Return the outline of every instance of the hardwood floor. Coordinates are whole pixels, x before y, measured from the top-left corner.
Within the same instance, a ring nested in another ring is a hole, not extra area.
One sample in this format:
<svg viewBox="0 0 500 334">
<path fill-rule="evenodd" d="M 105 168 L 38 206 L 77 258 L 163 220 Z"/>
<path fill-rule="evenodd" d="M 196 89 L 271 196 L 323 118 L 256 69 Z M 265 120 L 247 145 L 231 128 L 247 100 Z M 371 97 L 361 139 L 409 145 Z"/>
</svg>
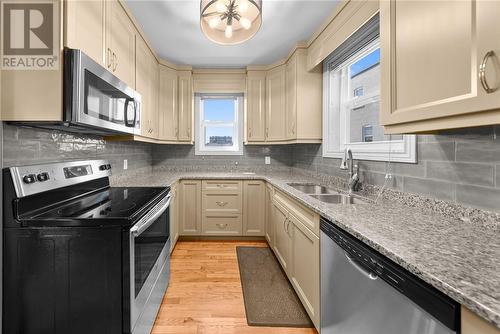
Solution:
<svg viewBox="0 0 500 334">
<path fill-rule="evenodd" d="M 164 298 L 152 332 L 154 334 L 198 334 L 213 333 L 222 334 L 235 333 L 242 334 L 262 333 L 317 334 L 315 329 L 282 328 L 268 327 L 251 327 L 247 325 L 236 252 L 236 246 L 252 246 L 267 247 L 267 242 L 261 241 L 183 241 L 178 243 L 171 257 L 171 276 L 167 293 Z"/>
</svg>

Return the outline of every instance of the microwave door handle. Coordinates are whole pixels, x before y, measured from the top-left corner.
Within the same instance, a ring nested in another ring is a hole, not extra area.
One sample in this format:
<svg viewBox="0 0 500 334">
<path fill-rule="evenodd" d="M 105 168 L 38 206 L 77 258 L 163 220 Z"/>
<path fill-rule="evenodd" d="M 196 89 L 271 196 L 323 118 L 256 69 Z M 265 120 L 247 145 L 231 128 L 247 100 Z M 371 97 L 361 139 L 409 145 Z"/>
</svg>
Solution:
<svg viewBox="0 0 500 334">
<path fill-rule="evenodd" d="M 136 102 L 134 98 L 127 98 L 126 101 L 124 109 L 124 116 L 125 126 L 130 127 L 135 127 L 136 120 L 137 116 L 136 106 Z M 130 124 L 128 119 L 128 115 L 127 110 L 128 112 L 129 103 L 133 103 L 134 107 L 134 117 L 133 122 L 134 123 Z"/>
<path fill-rule="evenodd" d="M 133 100 L 134 106 L 134 117 L 132 125 L 132 127 L 135 127 L 137 121 L 137 117 L 138 111 L 137 101 L 135 99 Z"/>
<path fill-rule="evenodd" d="M 169 206 L 171 201 L 171 196 L 170 194 L 166 196 L 168 198 L 167 202 L 160 207 L 158 211 L 145 222 L 139 225 L 134 225 L 130 230 L 131 234 L 135 237 L 139 236 L 141 234 L 151 226 L 165 211 Z"/>
</svg>

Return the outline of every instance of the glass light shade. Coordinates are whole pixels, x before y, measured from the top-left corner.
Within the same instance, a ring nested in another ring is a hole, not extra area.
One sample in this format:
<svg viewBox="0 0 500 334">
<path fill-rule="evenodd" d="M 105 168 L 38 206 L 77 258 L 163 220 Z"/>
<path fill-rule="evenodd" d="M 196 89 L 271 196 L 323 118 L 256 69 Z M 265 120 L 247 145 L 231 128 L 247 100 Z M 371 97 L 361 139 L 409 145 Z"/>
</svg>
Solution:
<svg viewBox="0 0 500 334">
<path fill-rule="evenodd" d="M 262 22 L 262 0 L 201 0 L 200 5 L 200 22 L 201 30 L 207 38 L 216 43 L 224 45 L 235 45 L 246 41 L 253 37 L 260 29 Z M 230 29 L 232 33 L 226 33 Z M 226 29 L 230 24 L 231 28 Z"/>
</svg>

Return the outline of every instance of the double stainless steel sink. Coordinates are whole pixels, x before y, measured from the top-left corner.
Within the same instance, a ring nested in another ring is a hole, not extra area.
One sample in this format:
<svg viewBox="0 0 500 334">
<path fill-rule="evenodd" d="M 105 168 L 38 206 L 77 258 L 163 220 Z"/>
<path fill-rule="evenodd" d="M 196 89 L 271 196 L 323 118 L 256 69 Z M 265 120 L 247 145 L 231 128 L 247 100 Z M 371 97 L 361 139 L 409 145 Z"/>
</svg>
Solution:
<svg viewBox="0 0 500 334">
<path fill-rule="evenodd" d="M 343 194 L 336 190 L 324 186 L 312 184 L 298 183 L 288 183 L 289 186 L 306 194 L 322 202 L 330 204 L 363 204 L 367 202 L 354 196 L 350 195 Z"/>
</svg>

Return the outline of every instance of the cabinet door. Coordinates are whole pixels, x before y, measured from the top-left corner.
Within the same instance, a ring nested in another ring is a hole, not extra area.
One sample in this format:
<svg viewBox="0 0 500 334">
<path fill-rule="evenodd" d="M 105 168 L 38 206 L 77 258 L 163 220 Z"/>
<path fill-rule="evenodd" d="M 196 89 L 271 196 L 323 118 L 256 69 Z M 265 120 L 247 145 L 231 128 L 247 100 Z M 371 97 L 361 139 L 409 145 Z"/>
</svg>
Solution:
<svg viewBox="0 0 500 334">
<path fill-rule="evenodd" d="M 291 281 L 297 293 L 310 317 L 318 329 L 319 322 L 320 293 L 319 242 L 319 238 L 292 215 L 290 215 L 291 226 L 293 226 L 292 255 L 291 257 L 292 261 L 291 265 L 292 269 Z"/>
<path fill-rule="evenodd" d="M 104 66 L 105 22 L 105 0 L 99 0 L 89 1 L 83 0 L 78 0 L 74 1 L 66 1 L 65 4 L 66 39 L 65 46 L 75 49 L 80 49 L 95 61 Z"/>
<path fill-rule="evenodd" d="M 272 249 L 274 246 L 274 233 L 273 210 L 273 205 L 272 201 L 273 195 L 273 189 L 271 185 L 266 184 L 265 203 L 265 215 L 266 213 L 265 222 L 265 235 L 269 245 Z"/>
<path fill-rule="evenodd" d="M 499 334 L 500 330 L 496 327 L 490 323 L 476 315 L 462 305 L 461 310 L 461 334 Z"/>
<path fill-rule="evenodd" d="M 286 130 L 286 139 L 296 139 L 297 137 L 297 82 L 297 55 L 295 54 L 289 61 L 286 65 L 286 123 L 287 121 Z"/>
<path fill-rule="evenodd" d="M 290 224 L 288 218 L 288 214 L 286 210 L 279 202 L 273 201 L 273 222 L 275 229 L 275 238 L 274 249 L 275 253 L 285 272 L 289 275 L 289 271 L 291 252 L 291 239 L 289 234 L 289 230 Z"/>
<path fill-rule="evenodd" d="M 266 92 L 265 88 L 266 82 L 265 72 L 261 71 L 249 72 L 247 78 L 247 109 L 246 113 L 247 127 L 247 142 L 261 142 L 265 141 L 265 129 L 266 105 L 265 96 Z"/>
<path fill-rule="evenodd" d="M 423 131 L 444 128 L 491 124 L 500 120 L 499 113 L 481 119 L 472 113 L 500 108 L 500 89 L 487 93 L 479 78 L 480 65 L 488 51 L 496 52 L 486 62 L 485 76 L 488 83 L 498 88 L 500 81 L 500 19 L 500 3 L 496 1 L 404 1 L 400 2 L 390 1 L 381 1 L 381 68 L 382 72 L 381 123 L 385 125 L 394 125 L 409 122 L 413 122 L 415 131 Z M 438 118 L 443 118 L 419 127 L 419 122 Z M 461 116 L 451 121 L 450 116 Z"/>
<path fill-rule="evenodd" d="M 151 72 L 150 59 L 151 56 L 150 51 L 146 44 L 142 38 L 138 38 L 136 46 L 136 89 L 141 96 L 141 134 L 148 137 L 152 136 L 152 105 L 153 107 L 152 98 L 152 90 L 150 78 L 152 74 Z"/>
<path fill-rule="evenodd" d="M 189 181 L 181 181 L 180 185 L 179 220 L 180 235 L 199 235 L 201 232 L 201 181 Z"/>
<path fill-rule="evenodd" d="M 268 72 L 266 80 L 267 115 L 266 124 L 266 141 L 282 141 L 286 139 L 286 128 L 285 97 L 286 93 L 285 80 L 285 65 L 282 65 Z"/>
<path fill-rule="evenodd" d="M 178 83 L 178 115 L 179 125 L 178 140 L 183 141 L 192 142 L 193 140 L 192 134 L 193 118 L 193 101 L 192 78 L 191 72 L 179 72 Z"/>
<path fill-rule="evenodd" d="M 179 224 L 178 217 L 179 217 L 178 213 L 179 193 L 178 191 L 179 185 L 175 184 L 171 189 L 172 199 L 171 197 L 170 212 L 170 231 L 171 247 L 170 252 L 172 252 L 174 248 L 179 235 Z"/>
<path fill-rule="evenodd" d="M 176 141 L 178 137 L 178 116 L 177 101 L 178 97 L 177 91 L 178 87 L 177 74 L 175 70 L 160 65 L 160 78 L 159 111 L 159 139 L 163 140 Z"/>
<path fill-rule="evenodd" d="M 264 181 L 244 181 L 243 186 L 243 235 L 254 236 L 265 236 L 265 203 L 266 205 L 265 199 L 266 187 Z"/>
<path fill-rule="evenodd" d="M 110 0 L 106 2 L 107 21 L 106 19 L 106 66 L 119 78 L 131 87 L 135 87 L 135 29 L 130 19 L 118 0 Z"/>
<path fill-rule="evenodd" d="M 158 63 L 156 59 L 152 53 L 150 53 L 150 79 L 150 109 L 148 115 L 151 121 L 151 128 L 152 130 L 149 136 L 156 139 L 159 137 L 159 98 L 158 94 L 159 86 L 159 67 Z"/>
</svg>

